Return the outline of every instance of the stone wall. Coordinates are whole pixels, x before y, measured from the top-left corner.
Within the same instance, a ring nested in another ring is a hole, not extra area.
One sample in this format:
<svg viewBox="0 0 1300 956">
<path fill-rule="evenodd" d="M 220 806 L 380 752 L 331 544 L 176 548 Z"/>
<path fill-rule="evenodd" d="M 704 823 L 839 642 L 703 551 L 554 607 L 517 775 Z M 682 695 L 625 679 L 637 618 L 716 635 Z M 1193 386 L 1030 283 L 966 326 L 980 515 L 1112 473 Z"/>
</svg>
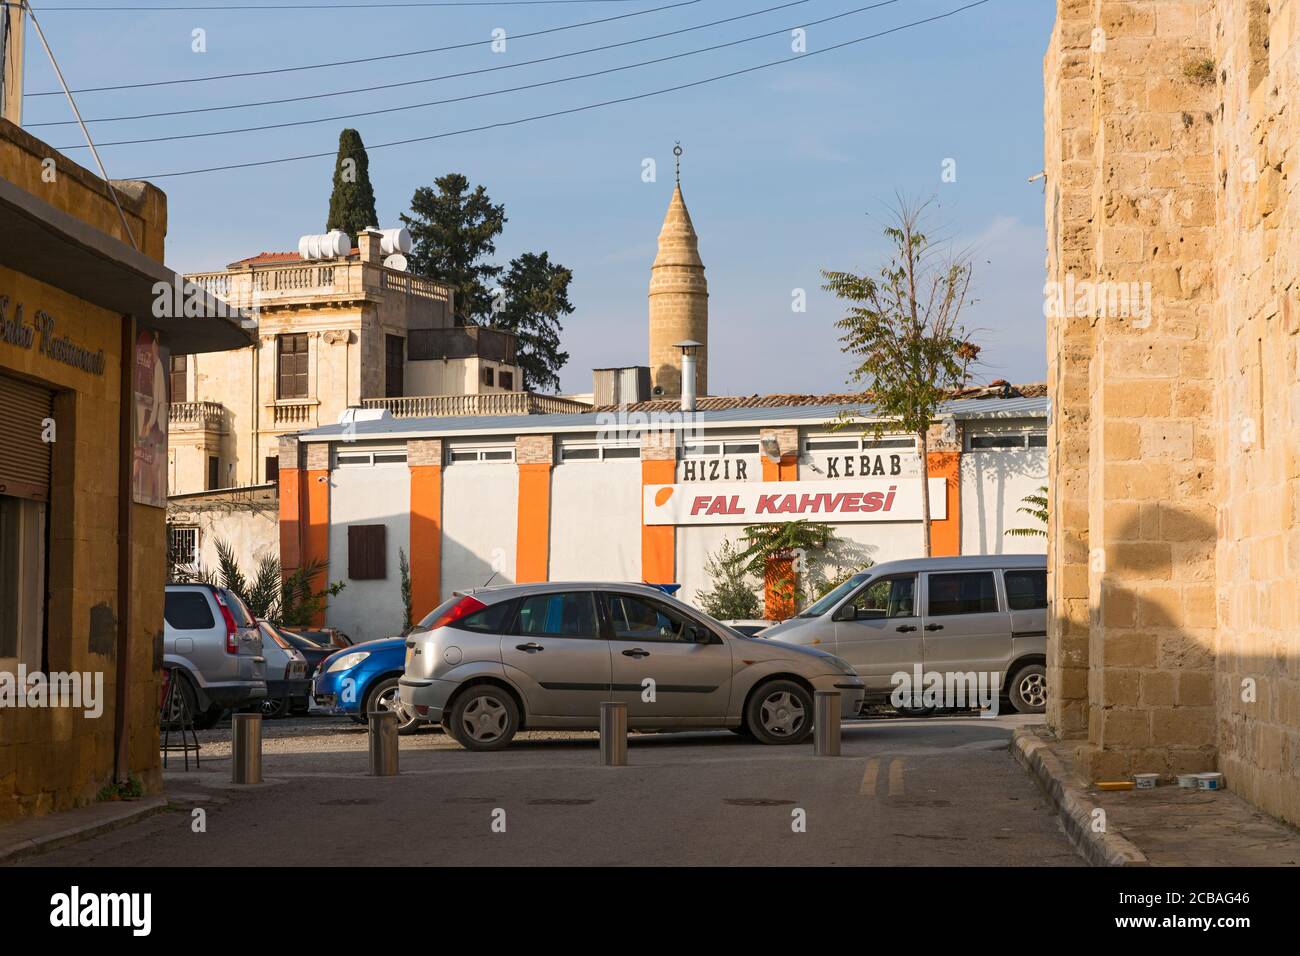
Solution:
<svg viewBox="0 0 1300 956">
<path fill-rule="evenodd" d="M 1048 362 L 1053 407 L 1049 553 L 1052 572 L 1049 668 L 1055 694 L 1048 717 L 1059 736 L 1079 739 L 1080 767 L 1093 778 L 1220 768 L 1233 788 L 1291 823 L 1300 820 L 1300 786 L 1293 759 L 1300 747 L 1300 639 L 1296 628 L 1300 535 L 1294 516 L 1300 493 L 1295 286 L 1297 205 L 1292 186 L 1297 0 L 1129 0 L 1061 0 L 1045 64 Z"/>
<path fill-rule="evenodd" d="M 46 634 L 39 671 L 89 674 L 102 676 L 102 714 L 71 707 L 0 707 L 0 821 L 51 812 L 91 802 L 114 774 L 114 713 L 126 690 L 126 770 L 151 794 L 161 787 L 157 738 L 166 550 L 165 511 L 142 505 L 132 505 L 131 600 L 126 689 L 117 686 L 118 618 L 119 442 L 122 317 L 12 269 L 0 267 L 0 294 L 25 305 L 28 324 L 38 307 L 56 317 L 59 333 L 106 356 L 102 376 L 52 360 L 37 348 L 25 349 L 0 341 L 0 369 L 32 379 L 55 391 L 50 499 L 48 505 Z M 0 177 L 124 242 L 129 240 L 104 182 L 12 124 L 0 120 Z M 117 183 L 126 219 L 143 253 L 161 260 L 166 227 L 166 198 L 146 183 Z"/>
</svg>

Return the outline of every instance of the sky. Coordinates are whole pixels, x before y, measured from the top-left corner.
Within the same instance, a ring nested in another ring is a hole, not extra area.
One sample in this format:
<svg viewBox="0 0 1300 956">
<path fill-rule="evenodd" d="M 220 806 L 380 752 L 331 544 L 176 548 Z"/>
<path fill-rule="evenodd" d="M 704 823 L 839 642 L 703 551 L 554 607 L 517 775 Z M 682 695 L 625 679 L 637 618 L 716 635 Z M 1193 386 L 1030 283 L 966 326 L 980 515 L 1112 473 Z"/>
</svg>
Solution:
<svg viewBox="0 0 1300 956">
<path fill-rule="evenodd" d="M 710 292 L 710 391 L 715 394 L 845 391 L 852 367 L 833 328 L 843 305 L 821 289 L 821 269 L 876 273 L 890 249 L 881 234 L 896 195 L 932 200 L 930 230 L 972 253 L 975 302 L 963 316 L 982 352 L 976 380 L 1042 381 L 1046 366 L 1042 295 L 1045 253 L 1042 183 L 1027 180 L 1042 169 L 1042 62 L 1056 5 L 1039 0 L 991 0 L 957 14 L 835 49 L 830 47 L 955 10 L 972 0 L 899 0 L 818 24 L 873 0 L 641 0 L 380 7 L 381 0 L 355 0 L 335 9 L 86 11 L 106 0 L 46 0 L 36 12 L 112 178 L 148 178 L 168 193 L 167 265 L 182 272 L 212 270 L 256 252 L 296 250 L 299 235 L 324 231 L 339 130 L 357 127 L 367 146 L 381 227 L 398 226 L 415 189 L 452 170 L 483 186 L 509 217 L 495 259 L 544 250 L 574 272 L 562 345 L 571 355 L 561 374 L 562 392 L 589 392 L 592 368 L 647 364 L 646 294 L 658 233 L 673 187 L 673 145 L 682 143 L 682 189 L 698 234 Z M 56 148 L 85 143 L 62 95 L 38 41 L 29 29 L 24 126 Z M 122 0 L 117 7 L 323 4 L 341 0 Z M 522 90 L 515 88 L 671 56 L 759 35 L 759 39 L 611 73 Z M 269 70 L 283 73 L 93 92 L 87 89 Z M 676 87 L 766 63 L 772 66 L 682 89 L 591 109 L 577 108 Z M 319 158 L 178 176 L 169 173 L 323 153 Z M 294 103 L 216 110 L 219 106 L 336 93 Z M 642 42 L 624 43 L 733 17 L 743 19 Z M 215 132 L 222 135 L 125 145 L 108 143 Z M 200 109 L 207 112 L 108 122 L 116 117 Z M 373 57 L 388 59 L 305 70 L 288 68 Z M 621 19 L 530 36 L 524 34 L 614 17 Z M 72 159 L 93 167 L 88 150 L 67 148 Z M 577 109 L 564 115 L 515 124 L 518 119 Z M 237 133 L 228 131 L 286 123 L 299 125 Z M 794 311 L 796 289 L 806 296 L 806 311 Z M 432 136 L 439 138 L 382 148 L 380 144 Z M 514 65 L 572 52 L 550 63 Z M 460 97 L 460 102 L 392 109 Z"/>
</svg>

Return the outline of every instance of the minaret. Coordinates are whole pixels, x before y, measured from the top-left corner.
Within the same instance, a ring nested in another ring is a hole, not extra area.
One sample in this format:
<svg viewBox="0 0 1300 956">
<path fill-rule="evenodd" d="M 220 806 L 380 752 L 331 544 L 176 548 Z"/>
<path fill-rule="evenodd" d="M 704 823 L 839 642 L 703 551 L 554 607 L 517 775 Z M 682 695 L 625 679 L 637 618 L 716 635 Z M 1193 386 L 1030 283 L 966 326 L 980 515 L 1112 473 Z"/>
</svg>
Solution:
<svg viewBox="0 0 1300 956">
<path fill-rule="evenodd" d="M 653 394 L 657 398 L 679 398 L 681 391 L 681 350 L 675 346 L 684 340 L 698 340 L 696 372 L 696 395 L 707 395 L 708 315 L 708 293 L 703 264 L 698 253 L 698 239 L 680 189 L 680 158 L 682 151 L 679 144 L 673 151 L 677 158 L 677 179 L 658 240 L 658 251 L 653 265 L 649 291 L 649 357 Z"/>
</svg>

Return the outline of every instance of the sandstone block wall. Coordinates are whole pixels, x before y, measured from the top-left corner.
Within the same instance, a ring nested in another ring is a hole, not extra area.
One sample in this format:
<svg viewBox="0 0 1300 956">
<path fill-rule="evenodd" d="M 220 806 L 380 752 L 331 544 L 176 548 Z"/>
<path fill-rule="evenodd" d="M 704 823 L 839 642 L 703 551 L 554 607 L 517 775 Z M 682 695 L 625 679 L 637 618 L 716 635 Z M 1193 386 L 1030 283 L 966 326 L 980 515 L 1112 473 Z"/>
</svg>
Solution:
<svg viewBox="0 0 1300 956">
<path fill-rule="evenodd" d="M 1300 627 L 1300 531 L 1294 516 L 1300 500 L 1300 395 L 1296 344 L 1297 196 L 1293 188 L 1298 0 L 1058 0 L 1058 18 L 1044 63 L 1049 387 L 1054 403 L 1050 436 L 1051 468 L 1049 676 L 1054 689 L 1048 718 L 1060 736 L 1080 740 L 1080 766 L 1094 778 L 1219 767 L 1232 787 L 1278 817 L 1300 821 Z"/>
</svg>

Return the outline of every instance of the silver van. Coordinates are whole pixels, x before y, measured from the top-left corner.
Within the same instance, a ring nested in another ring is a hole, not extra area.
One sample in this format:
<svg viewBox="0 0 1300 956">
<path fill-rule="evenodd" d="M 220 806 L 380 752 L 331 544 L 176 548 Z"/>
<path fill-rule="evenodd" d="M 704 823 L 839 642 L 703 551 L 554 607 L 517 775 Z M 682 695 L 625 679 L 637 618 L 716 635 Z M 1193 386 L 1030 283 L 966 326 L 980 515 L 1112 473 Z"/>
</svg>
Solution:
<svg viewBox="0 0 1300 956">
<path fill-rule="evenodd" d="M 917 559 L 886 562 L 853 576 L 795 617 L 762 633 L 765 639 L 825 649 L 848 661 L 865 681 L 866 703 L 889 703 L 897 688 L 936 673 L 949 684 L 953 675 L 995 675 L 1002 694 L 1018 713 L 1042 713 L 1046 703 L 1046 557 L 1042 555 L 996 555 Z"/>
<path fill-rule="evenodd" d="M 266 667 L 260 630 L 249 609 L 235 593 L 225 588 L 205 583 L 166 584 L 164 610 L 164 664 L 179 681 L 178 689 L 185 697 L 197 729 L 212 727 L 226 709 L 235 710 L 256 703 L 267 696 Z M 163 714 L 163 722 L 175 721 L 177 714 Z"/>
</svg>

